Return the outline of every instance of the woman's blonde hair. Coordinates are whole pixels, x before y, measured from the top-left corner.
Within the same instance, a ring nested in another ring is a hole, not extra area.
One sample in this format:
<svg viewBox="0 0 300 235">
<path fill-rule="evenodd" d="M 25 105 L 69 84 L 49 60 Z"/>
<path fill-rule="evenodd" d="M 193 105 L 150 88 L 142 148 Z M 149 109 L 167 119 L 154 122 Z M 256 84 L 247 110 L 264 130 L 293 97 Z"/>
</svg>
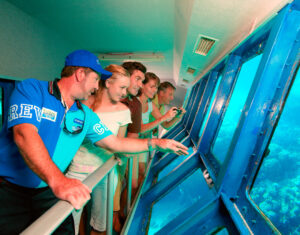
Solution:
<svg viewBox="0 0 300 235">
<path fill-rule="evenodd" d="M 109 71 L 113 74 L 112 75 L 109 79 L 116 79 L 116 76 L 121 75 L 128 77 L 130 77 L 130 75 L 128 71 L 124 68 L 121 66 L 114 64 L 112 64 L 105 67 L 105 70 Z"/>
<path fill-rule="evenodd" d="M 99 88 L 95 94 L 95 101 L 92 107 L 93 111 L 96 107 L 96 106 L 100 105 L 101 101 L 102 93 L 104 88 L 105 90 L 106 86 L 106 81 L 111 81 L 115 80 L 121 76 L 125 76 L 129 78 L 130 78 L 130 74 L 129 73 L 126 69 L 121 66 L 114 64 L 112 64 L 105 67 L 105 71 L 106 70 L 112 73 L 112 76 L 105 80 L 101 80 L 100 78 L 99 84 Z"/>
</svg>

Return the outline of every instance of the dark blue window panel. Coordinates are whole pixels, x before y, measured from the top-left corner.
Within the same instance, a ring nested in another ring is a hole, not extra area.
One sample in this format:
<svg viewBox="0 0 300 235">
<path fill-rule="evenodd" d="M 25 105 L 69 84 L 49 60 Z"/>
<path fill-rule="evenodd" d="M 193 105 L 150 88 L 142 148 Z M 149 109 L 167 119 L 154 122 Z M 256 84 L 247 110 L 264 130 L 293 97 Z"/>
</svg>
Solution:
<svg viewBox="0 0 300 235">
<path fill-rule="evenodd" d="M 199 138 L 199 131 L 203 123 L 203 119 L 205 114 L 207 111 L 207 103 L 208 103 L 215 87 L 218 76 L 219 73 L 215 71 L 211 71 L 205 78 L 202 78 L 203 82 L 205 86 L 202 93 L 201 99 L 198 105 L 197 113 L 195 113 L 193 123 L 189 134 L 191 139 L 194 144 L 194 146 L 198 146 Z"/>
<path fill-rule="evenodd" d="M 194 98 L 196 94 L 197 86 L 198 88 L 198 83 L 194 85 L 191 91 L 189 98 L 187 102 L 187 105 L 185 109 L 186 109 L 186 113 L 183 118 L 182 122 L 183 122 L 185 125 L 191 112 L 191 109 L 193 104 Z"/>
<path fill-rule="evenodd" d="M 184 106 L 188 103 L 190 95 L 191 95 L 193 88 L 194 87 L 189 87 L 186 92 L 186 94 L 183 102 L 183 106 Z"/>
<path fill-rule="evenodd" d="M 15 86 L 15 81 L 13 80 L 11 80 L 0 78 L 0 130 L 1 130 L 3 125 L 6 121 L 8 114 L 7 116 L 8 110 L 8 106 L 9 98 Z"/>
<path fill-rule="evenodd" d="M 196 97 L 197 95 L 198 89 L 200 85 L 200 82 L 198 82 L 198 83 L 194 85 L 193 92 L 193 94 L 191 95 L 188 109 L 186 110 L 186 114 L 184 115 L 186 119 L 185 124 L 186 122 L 186 127 L 190 121 L 191 117 L 192 115 L 193 117 L 193 115 L 192 111 L 194 106 Z"/>
<path fill-rule="evenodd" d="M 189 118 L 187 124 L 187 130 L 190 130 L 192 126 L 193 122 L 195 118 L 196 113 L 199 107 L 199 104 L 204 91 L 207 80 L 201 80 L 199 83 L 199 84 L 196 91 L 198 92 L 196 94 L 193 101 L 193 105 L 190 112 Z"/>
<path fill-rule="evenodd" d="M 206 114 L 203 122 L 199 133 L 199 134 L 200 139 L 202 135 L 207 122 L 208 117 L 211 111 L 211 109 L 215 99 L 219 86 L 222 79 L 222 77 L 221 75 L 218 79 L 217 83 L 214 89 L 214 92 L 211 98 L 209 106 L 206 112 Z"/>
<path fill-rule="evenodd" d="M 219 228 L 216 229 L 217 231 L 218 232 L 214 231 L 211 232 L 215 232 L 211 234 L 220 235 L 229 235 L 229 233 L 227 229 L 225 228 L 224 228 L 220 230 Z"/>
<path fill-rule="evenodd" d="M 2 129 L 3 121 L 3 90 L 1 86 L 0 88 L 0 130 Z"/>
</svg>

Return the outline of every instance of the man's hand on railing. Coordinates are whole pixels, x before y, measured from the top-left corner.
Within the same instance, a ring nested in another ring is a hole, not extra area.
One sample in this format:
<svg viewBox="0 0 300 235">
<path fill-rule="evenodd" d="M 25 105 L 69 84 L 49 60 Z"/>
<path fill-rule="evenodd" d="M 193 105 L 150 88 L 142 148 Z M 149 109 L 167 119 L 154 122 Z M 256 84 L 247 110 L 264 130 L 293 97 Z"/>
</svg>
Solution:
<svg viewBox="0 0 300 235">
<path fill-rule="evenodd" d="M 50 186 L 50 187 L 57 198 L 70 202 L 74 208 L 78 210 L 79 209 L 90 199 L 90 196 L 91 190 L 79 180 L 75 179 L 72 179 L 65 177 L 61 180 L 55 184 Z"/>
<path fill-rule="evenodd" d="M 153 139 L 151 140 L 153 149 L 164 152 L 172 152 L 178 155 L 186 155 L 188 154 L 187 149 L 188 151 L 188 148 L 179 142 L 176 141 L 171 139 Z"/>
</svg>

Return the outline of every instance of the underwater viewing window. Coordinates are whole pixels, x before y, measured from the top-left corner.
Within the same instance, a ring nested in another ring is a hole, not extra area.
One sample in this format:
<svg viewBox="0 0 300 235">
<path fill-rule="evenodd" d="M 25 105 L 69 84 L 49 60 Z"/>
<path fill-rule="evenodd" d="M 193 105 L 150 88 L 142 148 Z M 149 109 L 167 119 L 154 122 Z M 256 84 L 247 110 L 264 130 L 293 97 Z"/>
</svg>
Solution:
<svg viewBox="0 0 300 235">
<path fill-rule="evenodd" d="M 299 117 L 300 103 L 300 73 L 298 72 L 277 126 L 270 143 L 268 147 L 269 153 L 264 159 L 253 186 L 250 193 L 252 199 L 261 210 L 272 222 L 282 234 L 300 234 L 300 147 L 300 121 Z"/>
<path fill-rule="evenodd" d="M 214 194 L 209 188 L 203 176 L 201 169 L 198 169 L 182 182 L 153 205 L 152 210 L 150 224 L 149 229 L 147 235 L 154 234 L 162 228 L 170 221 L 190 207 L 195 203 L 200 203 L 204 205 L 206 202 L 205 198 L 212 198 Z"/>
<path fill-rule="evenodd" d="M 238 124 L 245 103 L 252 84 L 254 80 L 257 69 L 262 57 L 262 54 L 251 59 L 243 64 L 240 72 L 232 95 L 225 115 L 223 120 L 214 145 L 213 148 L 213 153 L 217 160 L 222 164 L 225 159 L 227 153 L 235 130 Z"/>
<path fill-rule="evenodd" d="M 209 114 L 215 99 L 216 94 L 220 84 L 220 82 L 222 79 L 222 74 L 218 79 L 217 84 L 215 85 L 213 94 L 211 98 L 210 103 L 207 109 L 206 114 L 199 133 L 199 134 L 200 139 L 202 135 L 206 125 Z"/>
</svg>

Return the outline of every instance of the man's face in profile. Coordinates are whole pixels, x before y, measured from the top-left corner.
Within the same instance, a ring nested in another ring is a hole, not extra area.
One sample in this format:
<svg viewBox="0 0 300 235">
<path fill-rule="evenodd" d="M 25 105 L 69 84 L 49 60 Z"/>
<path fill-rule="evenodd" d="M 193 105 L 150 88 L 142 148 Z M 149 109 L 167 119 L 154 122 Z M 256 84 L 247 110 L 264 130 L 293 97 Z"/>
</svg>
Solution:
<svg viewBox="0 0 300 235">
<path fill-rule="evenodd" d="M 134 70 L 131 76 L 130 77 L 130 85 L 127 90 L 129 94 L 133 95 L 131 96 L 135 96 L 137 95 L 139 90 L 142 88 L 143 84 L 142 82 L 144 81 L 145 77 L 144 73 L 139 70 Z"/>
<path fill-rule="evenodd" d="M 174 98 L 174 94 L 175 90 L 173 88 L 169 87 L 167 88 L 163 91 L 161 91 L 159 95 L 160 95 L 160 99 L 162 102 L 162 104 L 167 105 L 171 104 L 170 103 Z"/>
</svg>

